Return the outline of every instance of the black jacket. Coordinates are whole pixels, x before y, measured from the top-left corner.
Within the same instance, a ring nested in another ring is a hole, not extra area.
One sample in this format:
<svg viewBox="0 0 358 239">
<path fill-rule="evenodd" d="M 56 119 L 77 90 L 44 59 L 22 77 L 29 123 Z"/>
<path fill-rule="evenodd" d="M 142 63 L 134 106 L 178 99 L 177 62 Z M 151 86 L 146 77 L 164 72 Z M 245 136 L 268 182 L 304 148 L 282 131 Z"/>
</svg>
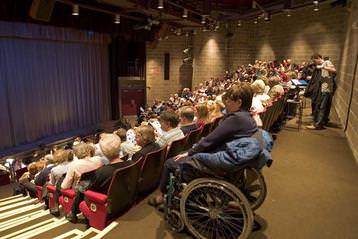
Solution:
<svg viewBox="0 0 358 239">
<path fill-rule="evenodd" d="M 199 141 L 193 148 L 188 151 L 189 155 L 193 155 L 197 153 L 206 152 L 210 152 L 222 146 L 226 143 L 235 139 L 252 136 L 258 129 L 256 124 L 250 113 L 246 111 L 237 111 L 237 112 L 226 114 L 223 119 L 215 129 L 206 137 Z"/>
</svg>

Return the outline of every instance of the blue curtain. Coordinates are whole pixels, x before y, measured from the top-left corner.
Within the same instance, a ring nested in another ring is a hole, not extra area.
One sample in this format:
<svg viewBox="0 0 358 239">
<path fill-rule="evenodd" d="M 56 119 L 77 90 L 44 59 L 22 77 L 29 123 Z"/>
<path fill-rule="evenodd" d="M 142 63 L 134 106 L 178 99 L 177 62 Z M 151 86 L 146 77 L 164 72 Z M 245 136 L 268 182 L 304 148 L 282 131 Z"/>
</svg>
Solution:
<svg viewBox="0 0 358 239">
<path fill-rule="evenodd" d="M 0 150 L 6 148 L 39 139 L 43 137 L 99 123 L 110 119 L 110 86 L 108 58 L 108 37 L 104 34 L 30 24 L 0 22 L 0 139 Z"/>
</svg>

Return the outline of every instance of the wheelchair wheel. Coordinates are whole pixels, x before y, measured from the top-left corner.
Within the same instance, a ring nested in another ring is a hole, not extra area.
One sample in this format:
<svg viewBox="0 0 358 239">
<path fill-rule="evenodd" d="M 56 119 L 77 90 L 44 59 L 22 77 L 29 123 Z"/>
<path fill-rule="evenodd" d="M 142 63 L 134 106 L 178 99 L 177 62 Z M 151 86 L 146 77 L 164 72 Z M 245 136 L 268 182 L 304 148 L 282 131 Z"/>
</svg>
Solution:
<svg viewBox="0 0 358 239">
<path fill-rule="evenodd" d="M 193 181 L 184 189 L 180 203 L 180 212 L 186 227 L 195 238 L 206 239 L 244 239 L 248 237 L 252 230 L 253 220 L 253 214 L 250 205 L 245 197 L 238 188 L 226 181 L 206 178 L 201 178 Z"/>
<path fill-rule="evenodd" d="M 180 214 L 177 210 L 172 210 L 168 211 L 166 218 L 167 223 L 169 227 L 172 231 L 180 233 L 181 232 L 184 230 L 185 226 Z"/>
<path fill-rule="evenodd" d="M 246 197 L 250 204 L 252 210 L 256 210 L 257 209 L 261 206 L 265 199 L 267 194 L 267 189 L 266 184 L 264 178 L 262 174 L 259 170 L 249 167 L 245 167 L 242 171 L 239 178 L 239 182 L 237 186 Z"/>
</svg>

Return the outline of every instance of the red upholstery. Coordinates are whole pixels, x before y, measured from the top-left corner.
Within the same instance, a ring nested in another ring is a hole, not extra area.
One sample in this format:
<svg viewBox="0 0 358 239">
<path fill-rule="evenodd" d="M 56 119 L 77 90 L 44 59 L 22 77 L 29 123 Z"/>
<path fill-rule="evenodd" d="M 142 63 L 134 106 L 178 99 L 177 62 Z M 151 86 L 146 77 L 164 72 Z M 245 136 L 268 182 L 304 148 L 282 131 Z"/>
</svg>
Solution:
<svg viewBox="0 0 358 239">
<path fill-rule="evenodd" d="M 36 186 L 36 194 L 39 201 L 39 202 L 43 202 L 42 195 L 42 186 Z"/>
<path fill-rule="evenodd" d="M 85 193 L 85 200 L 80 203 L 79 207 L 81 211 L 88 220 L 90 226 L 100 230 L 105 228 L 112 218 L 114 218 L 129 208 L 134 203 L 138 180 L 142 163 L 142 158 L 134 162 L 130 162 L 128 165 L 114 171 L 110 186 L 106 195 L 88 190 Z"/>
<path fill-rule="evenodd" d="M 50 211 L 55 210 L 53 209 L 57 209 L 56 208 L 55 196 L 54 196 L 56 191 L 56 187 L 53 185 L 48 185 L 47 188 L 48 193 L 49 207 Z"/>
<path fill-rule="evenodd" d="M 167 147 L 165 147 L 161 149 L 147 154 L 143 160 L 143 163 L 141 167 L 141 171 L 137 186 L 137 191 L 138 195 L 145 195 L 154 191 L 158 186 L 161 174 L 162 169 L 165 161 Z"/>
<path fill-rule="evenodd" d="M 87 198 L 91 200 L 96 203 L 103 204 L 107 203 L 108 196 L 103 194 L 99 193 L 89 190 L 84 193 L 86 197 Z"/>
<path fill-rule="evenodd" d="M 71 211 L 72 206 L 75 196 L 75 191 L 71 189 L 62 189 L 61 192 L 62 196 L 61 197 L 60 195 L 59 202 L 63 207 L 64 212 L 66 215 L 70 213 Z"/>
<path fill-rule="evenodd" d="M 103 230 L 106 227 L 107 223 L 107 195 L 91 191 L 86 191 L 85 193 L 86 201 L 81 202 L 79 207 L 81 211 L 84 215 L 89 220 L 90 224 L 90 226 L 95 228 L 99 230 Z"/>
</svg>

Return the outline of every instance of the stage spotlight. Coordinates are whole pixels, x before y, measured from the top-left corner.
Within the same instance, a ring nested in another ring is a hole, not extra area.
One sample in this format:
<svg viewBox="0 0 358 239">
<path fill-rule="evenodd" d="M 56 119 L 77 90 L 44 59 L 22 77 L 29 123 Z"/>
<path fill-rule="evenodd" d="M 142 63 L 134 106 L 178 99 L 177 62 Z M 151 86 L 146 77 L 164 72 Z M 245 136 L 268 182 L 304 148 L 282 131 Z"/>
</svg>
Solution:
<svg viewBox="0 0 358 239">
<path fill-rule="evenodd" d="M 117 14 L 116 13 L 114 23 L 116 24 L 120 24 L 120 16 L 121 15 Z"/>
<path fill-rule="evenodd" d="M 185 9 L 183 9 L 183 13 L 182 17 L 184 18 L 188 18 L 188 9 L 183 8 Z"/>
<path fill-rule="evenodd" d="M 79 14 L 79 5 L 75 4 L 72 6 L 72 15 L 74 16 L 78 16 Z"/>
<path fill-rule="evenodd" d="M 164 7 L 164 5 L 163 0 L 158 0 L 158 4 L 157 8 L 159 9 L 163 9 Z"/>
</svg>

